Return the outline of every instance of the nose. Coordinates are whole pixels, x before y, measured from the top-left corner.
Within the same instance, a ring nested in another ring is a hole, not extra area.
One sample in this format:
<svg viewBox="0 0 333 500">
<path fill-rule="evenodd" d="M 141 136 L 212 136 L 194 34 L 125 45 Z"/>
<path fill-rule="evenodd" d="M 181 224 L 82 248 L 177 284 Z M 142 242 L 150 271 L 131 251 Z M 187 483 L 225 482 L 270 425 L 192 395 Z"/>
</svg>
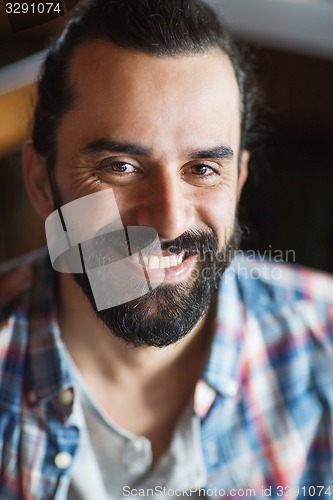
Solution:
<svg viewBox="0 0 333 500">
<path fill-rule="evenodd" d="M 143 199 L 139 201 L 135 211 L 136 225 L 144 225 L 152 227 L 157 231 L 161 239 L 168 241 L 177 237 L 187 230 L 193 229 L 195 222 L 195 199 L 189 185 L 181 179 L 177 173 L 173 175 L 167 172 L 161 172 L 153 176 Z"/>
</svg>

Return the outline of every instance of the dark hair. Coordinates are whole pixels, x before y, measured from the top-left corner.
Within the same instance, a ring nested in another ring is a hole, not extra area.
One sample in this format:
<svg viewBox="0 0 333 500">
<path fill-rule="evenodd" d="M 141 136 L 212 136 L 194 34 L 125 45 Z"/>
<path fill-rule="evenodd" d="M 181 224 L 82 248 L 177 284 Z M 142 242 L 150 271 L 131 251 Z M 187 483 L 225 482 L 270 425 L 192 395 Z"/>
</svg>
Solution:
<svg viewBox="0 0 333 500">
<path fill-rule="evenodd" d="M 241 97 L 241 148 L 249 148 L 251 141 L 251 132 L 253 128 L 256 97 L 256 90 L 250 81 L 248 66 L 226 30 L 213 10 L 201 0 L 92 0 L 82 6 L 67 25 L 62 35 L 49 50 L 43 65 L 39 81 L 37 101 L 34 116 L 32 140 L 37 152 L 46 158 L 49 172 L 56 161 L 56 134 L 60 121 L 75 99 L 75 92 L 68 80 L 67 73 L 73 50 L 79 45 L 90 40 L 103 39 L 122 47 L 155 55 L 159 57 L 203 53 L 214 47 L 219 48 L 230 58 L 236 75 Z"/>
</svg>

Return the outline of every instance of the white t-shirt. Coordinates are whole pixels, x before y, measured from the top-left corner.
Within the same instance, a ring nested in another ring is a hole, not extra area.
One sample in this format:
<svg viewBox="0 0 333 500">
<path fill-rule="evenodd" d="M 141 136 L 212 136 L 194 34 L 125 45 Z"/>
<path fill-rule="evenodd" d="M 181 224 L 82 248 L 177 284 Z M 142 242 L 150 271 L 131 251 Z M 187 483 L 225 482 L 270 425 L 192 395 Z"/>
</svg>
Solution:
<svg viewBox="0 0 333 500">
<path fill-rule="evenodd" d="M 206 471 L 202 455 L 200 421 L 193 411 L 193 403 L 186 408 L 178 423 L 169 449 L 152 468 L 152 453 L 150 440 L 143 436 L 136 436 L 114 424 L 88 391 L 82 378 L 68 352 L 69 360 L 77 394 L 74 405 L 74 411 L 80 424 L 80 440 L 78 452 L 73 465 L 72 477 L 67 500 L 114 500 L 150 497 L 163 498 L 182 497 L 181 492 L 191 490 L 191 498 L 199 498 L 194 491 L 206 486 Z M 202 490 L 199 497 L 204 497 Z"/>
</svg>

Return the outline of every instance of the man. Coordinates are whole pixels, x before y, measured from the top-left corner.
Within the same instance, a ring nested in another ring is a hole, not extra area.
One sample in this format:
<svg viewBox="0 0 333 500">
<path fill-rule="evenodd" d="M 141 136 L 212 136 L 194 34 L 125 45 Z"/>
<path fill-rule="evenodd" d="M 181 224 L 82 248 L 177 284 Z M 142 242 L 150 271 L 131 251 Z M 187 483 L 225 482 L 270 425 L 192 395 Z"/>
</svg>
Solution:
<svg viewBox="0 0 333 500">
<path fill-rule="evenodd" d="M 236 258 L 226 271 L 238 242 L 236 207 L 247 175 L 248 149 L 253 97 L 241 60 L 229 38 L 211 10 L 198 0 L 93 0 L 69 24 L 47 56 L 39 83 L 32 141 L 25 146 L 23 154 L 24 175 L 31 202 L 46 222 L 51 262 L 56 269 L 58 256 L 67 255 L 61 274 L 54 272 L 45 251 L 4 267 L 1 280 L 0 382 L 1 438 L 0 499 L 112 499 L 154 496 L 307 498 L 333 495 L 332 380 L 333 345 L 333 280 L 306 270 L 280 266 L 276 275 L 274 263 L 256 264 Z M 112 273 L 123 259 L 117 233 L 128 242 L 128 265 L 121 268 L 127 277 Z M 114 305 L 113 299 L 125 290 L 125 295 Z M 159 246 L 152 245 L 157 233 Z"/>
</svg>

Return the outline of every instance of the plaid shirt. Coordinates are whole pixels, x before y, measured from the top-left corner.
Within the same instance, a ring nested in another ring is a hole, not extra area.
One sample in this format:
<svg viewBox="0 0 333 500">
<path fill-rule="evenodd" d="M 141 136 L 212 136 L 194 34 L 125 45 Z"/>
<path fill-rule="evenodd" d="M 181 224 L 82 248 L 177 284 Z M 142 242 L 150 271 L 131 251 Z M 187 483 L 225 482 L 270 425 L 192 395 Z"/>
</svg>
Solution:
<svg viewBox="0 0 333 500">
<path fill-rule="evenodd" d="M 221 281 L 216 327 L 210 355 L 195 394 L 195 409 L 201 420 L 202 448 L 208 476 L 206 494 L 211 497 L 260 498 L 328 498 L 333 494 L 333 280 L 327 276 L 300 268 L 236 259 Z M 2 268 L 0 283 L 0 450 L 0 500 L 66 500 L 71 474 L 71 457 L 75 457 L 80 435 L 79 425 L 73 420 L 72 403 L 62 396 L 66 390 L 72 390 L 72 383 L 57 322 L 52 282 L 55 277 L 45 253 L 38 253 Z"/>
</svg>

